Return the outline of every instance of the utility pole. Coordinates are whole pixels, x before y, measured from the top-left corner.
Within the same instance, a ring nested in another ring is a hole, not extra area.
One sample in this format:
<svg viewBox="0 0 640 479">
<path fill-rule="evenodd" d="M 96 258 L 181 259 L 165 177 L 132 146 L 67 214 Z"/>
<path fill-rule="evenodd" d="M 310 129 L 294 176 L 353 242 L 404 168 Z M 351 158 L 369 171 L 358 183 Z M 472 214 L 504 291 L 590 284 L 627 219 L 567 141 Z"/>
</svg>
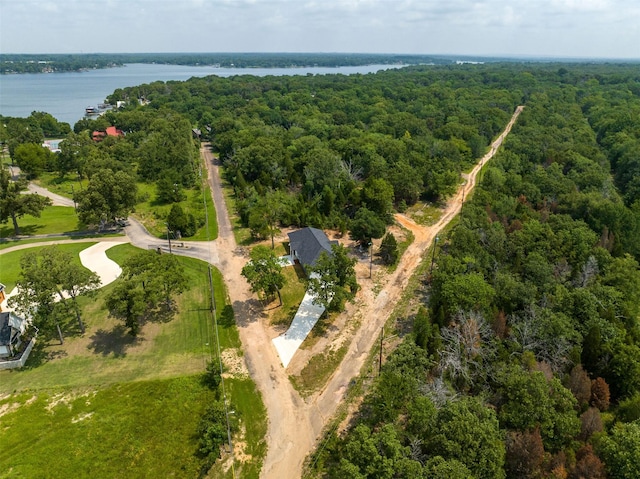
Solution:
<svg viewBox="0 0 640 479">
<path fill-rule="evenodd" d="M 372 278 L 372 260 L 373 250 L 373 246 L 372 242 L 369 242 L 370 252 L 370 266 L 369 270 L 370 274 L 369 278 Z"/>
<path fill-rule="evenodd" d="M 380 339 L 380 343 L 379 362 L 379 375 L 380 377 L 382 364 L 383 348 L 384 327 L 384 325 L 381 329 Z"/>
<path fill-rule="evenodd" d="M 167 237 L 169 250 L 169 254 L 172 254 L 172 251 L 170 237 L 170 232 L 168 224 L 167 225 Z"/>
<path fill-rule="evenodd" d="M 74 204 L 74 209 L 77 213 L 77 204 L 76 204 L 74 188 L 73 184 L 71 184 L 72 196 L 72 197 Z"/>
<path fill-rule="evenodd" d="M 434 239 L 434 244 L 432 257 L 429 274 L 431 276 L 434 264 L 435 256 L 437 245 L 439 238 L 437 235 Z"/>
</svg>

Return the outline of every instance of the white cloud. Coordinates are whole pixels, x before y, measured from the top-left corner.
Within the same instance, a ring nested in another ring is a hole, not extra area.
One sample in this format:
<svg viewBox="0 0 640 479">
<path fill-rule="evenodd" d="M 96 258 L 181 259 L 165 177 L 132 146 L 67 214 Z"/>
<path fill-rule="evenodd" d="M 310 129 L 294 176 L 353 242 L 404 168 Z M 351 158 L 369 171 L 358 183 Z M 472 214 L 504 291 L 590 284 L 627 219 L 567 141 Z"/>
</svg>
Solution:
<svg viewBox="0 0 640 479">
<path fill-rule="evenodd" d="M 640 57 L 640 6 L 633 0 L 418 0 L 0 0 L 0 42 L 4 52 L 151 51 L 364 51 L 422 53 L 461 53 L 492 55 L 525 53 L 543 55 Z"/>
<path fill-rule="evenodd" d="M 608 10 L 612 7 L 610 1 L 606 0 L 553 0 L 552 5 L 560 11 L 581 12 L 599 12 Z"/>
</svg>

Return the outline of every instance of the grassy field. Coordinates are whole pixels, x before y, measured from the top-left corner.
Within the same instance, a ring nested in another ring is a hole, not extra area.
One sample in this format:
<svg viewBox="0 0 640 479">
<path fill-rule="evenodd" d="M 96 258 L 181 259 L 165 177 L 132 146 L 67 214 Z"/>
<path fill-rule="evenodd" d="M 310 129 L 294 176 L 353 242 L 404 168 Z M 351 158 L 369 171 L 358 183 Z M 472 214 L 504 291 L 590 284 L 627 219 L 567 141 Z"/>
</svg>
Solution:
<svg viewBox="0 0 640 479">
<path fill-rule="evenodd" d="M 123 477 L 150 478 L 164 477 L 193 478 L 198 476 L 201 462 L 194 454 L 196 446 L 193 439 L 199 419 L 209 401 L 213 399 L 213 393 L 201 384 L 199 375 L 178 378 L 117 384 L 101 389 L 63 389 L 23 393 L 0 401 L 0 406 L 15 410 L 2 416 L 0 459 L 1 477 L 6 478 L 119 478 Z"/>
<path fill-rule="evenodd" d="M 138 197 L 141 201 L 136 206 L 136 212 L 150 232 L 158 237 L 166 235 L 165 219 L 173 205 L 161 204 L 156 201 L 156 185 L 151 183 L 137 182 Z M 88 180 L 79 181 L 71 175 L 61 179 L 55 173 L 44 172 L 36 183 L 55 193 L 71 199 L 75 193 L 87 187 Z M 204 221 L 203 198 L 203 191 L 198 188 L 185 191 L 186 199 L 180 203 L 184 210 L 193 214 Z M 209 218 L 209 224 L 208 235 L 211 240 L 217 238 L 217 223 L 215 210 L 211 196 L 210 189 L 205 185 L 204 195 Z M 207 230 L 203 225 L 190 240 L 207 240 Z M 44 234 L 26 232 L 23 234 Z"/>
<path fill-rule="evenodd" d="M 144 183 L 138 183 L 138 195 L 141 200 L 136 206 L 135 214 L 140 219 L 151 234 L 158 237 L 166 237 L 166 219 L 173 205 L 159 203 L 155 200 L 156 194 L 156 188 L 154 184 Z M 195 235 L 184 240 L 203 241 L 208 239 L 215 240 L 218 235 L 216 214 L 209 187 L 205 186 L 204 195 L 208 216 L 208 233 L 205 226 L 198 228 Z M 205 225 L 205 214 L 203 204 L 203 192 L 200 188 L 191 190 L 185 190 L 186 199 L 179 203 L 186 213 L 191 213 Z"/>
<path fill-rule="evenodd" d="M 83 336 L 76 332 L 72 321 L 65 326 L 66 344 L 45 343 L 43 336 L 23 370 L 0 371 L 0 472 L 0 477 L 69 477 L 69 471 L 74 471 L 73 477 L 197 477 L 201 461 L 194 456 L 197 439 L 194 434 L 198 419 L 213 394 L 200 384 L 200 376 L 209 360 L 217 354 L 210 305 L 208 266 L 199 260 L 178 257 L 188 278 L 190 289 L 177 298 L 179 313 L 169 322 L 149 322 L 144 324 L 138 339 L 128 335 L 121 322 L 109 317 L 104 306 L 104 297 L 114 285 L 102 288 L 94 298 L 80 298 L 87 330 Z M 241 435 L 237 439 L 243 446 L 241 457 L 236 458 L 235 471 L 243 470 L 242 477 L 256 478 L 265 451 L 266 414 L 259 395 L 249 377 L 233 374 L 225 382 L 231 405 L 241 423 Z M 213 273 L 218 319 L 218 332 L 222 349 L 239 350 L 240 344 L 237 330 L 225 302 L 226 295 L 221 276 L 214 268 Z M 120 263 L 138 249 L 126 244 L 108 249 L 108 256 Z M 214 473 L 211 477 L 225 477 Z"/>
<path fill-rule="evenodd" d="M 435 224 L 439 220 L 442 213 L 438 206 L 423 202 L 419 202 L 407 209 L 406 214 L 417 223 L 424 226 L 429 226 Z"/>
<path fill-rule="evenodd" d="M 241 420 L 241 432 L 234 440 L 234 448 L 236 456 L 236 461 L 233 471 L 230 466 L 229 461 L 221 461 L 214 465 L 210 472 L 208 477 L 218 479 L 233 479 L 238 478 L 259 479 L 259 461 L 252 460 L 244 461 L 239 460 L 241 456 L 252 459 L 261 458 L 266 454 L 266 443 L 264 439 L 267 431 L 266 412 L 254 383 L 247 379 L 232 379 L 225 382 L 226 389 L 231 392 L 233 413 Z"/>
<path fill-rule="evenodd" d="M 21 239 L 16 238 L 10 239 L 5 238 L 0 241 L 0 251 L 9 248 L 20 245 L 42 243 L 56 240 L 66 240 L 82 242 L 81 240 L 92 239 L 96 238 L 96 235 L 86 234 L 88 235 L 82 235 L 66 236 L 62 235 L 41 238 Z M 110 234 L 101 234 L 100 238 L 113 237 L 123 237 L 123 234 L 117 233 L 112 233 Z"/>
<path fill-rule="evenodd" d="M 21 235 L 36 235 L 62 233 L 73 232 L 86 229 L 84 224 L 80 223 L 74 209 L 69 207 L 57 206 L 48 206 L 42 211 L 40 219 L 30 215 L 26 215 L 18 220 Z M 13 236 L 14 232 L 13 226 L 11 220 L 8 223 L 0 225 L 0 237 L 5 238 Z"/>
<path fill-rule="evenodd" d="M 30 248 L 7 253 L 0 255 L 0 283 L 4 284 L 9 292 L 14 288 L 20 273 L 20 261 L 23 255 L 30 251 L 34 251 L 39 247 Z M 63 244 L 56 246 L 61 250 L 72 254 L 74 262 L 81 266 L 80 260 L 78 256 L 79 252 L 96 243 L 86 242 L 82 242 L 75 244 Z"/>
<path fill-rule="evenodd" d="M 58 174 L 53 172 L 42 172 L 35 183 L 36 183 L 54 193 L 72 199 L 74 194 L 86 188 L 88 184 L 88 180 L 85 178 L 79 181 L 75 173 L 71 173 L 62 178 L 60 178 Z"/>
<path fill-rule="evenodd" d="M 271 305 L 271 324 L 283 327 L 288 328 L 295 315 L 306 292 L 306 286 L 304 281 L 305 275 L 301 265 L 283 267 L 282 272 L 286 279 L 286 283 L 282 289 L 281 294 L 283 302 L 283 306 L 278 306 L 278 300 L 273 301 Z"/>
</svg>

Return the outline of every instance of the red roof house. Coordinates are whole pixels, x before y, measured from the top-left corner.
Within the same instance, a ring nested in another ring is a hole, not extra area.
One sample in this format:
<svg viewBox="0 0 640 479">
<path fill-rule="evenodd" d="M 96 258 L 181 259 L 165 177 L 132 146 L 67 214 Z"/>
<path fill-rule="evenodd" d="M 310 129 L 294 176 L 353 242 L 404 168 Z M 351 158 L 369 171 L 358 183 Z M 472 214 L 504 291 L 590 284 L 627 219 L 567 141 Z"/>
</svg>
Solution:
<svg viewBox="0 0 640 479">
<path fill-rule="evenodd" d="M 118 129 L 114 126 L 108 126 L 104 132 L 99 130 L 93 131 L 92 136 L 93 141 L 97 142 L 102 141 L 105 137 L 109 136 L 113 136 L 117 137 L 124 136 L 123 130 Z"/>
</svg>

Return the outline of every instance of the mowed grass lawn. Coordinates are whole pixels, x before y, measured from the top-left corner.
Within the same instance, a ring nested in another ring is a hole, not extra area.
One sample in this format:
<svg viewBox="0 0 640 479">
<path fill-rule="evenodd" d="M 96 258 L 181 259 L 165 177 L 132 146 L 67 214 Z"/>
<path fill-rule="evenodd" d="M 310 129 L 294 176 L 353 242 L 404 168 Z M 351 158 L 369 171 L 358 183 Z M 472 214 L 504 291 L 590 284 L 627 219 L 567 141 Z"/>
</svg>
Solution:
<svg viewBox="0 0 640 479">
<path fill-rule="evenodd" d="M 0 255 L 0 283 L 5 284 L 8 293 L 14 288 L 20 274 L 20 262 L 22 257 L 28 252 L 33 252 L 39 247 L 35 243 L 33 248 L 28 248 L 1 254 Z M 56 245 L 59 250 L 70 253 L 73 257 L 73 261 L 80 266 L 81 264 L 78 254 L 83 250 L 95 244 L 94 242 L 79 242 L 77 243 Z"/>
<path fill-rule="evenodd" d="M 199 418 L 213 395 L 200 381 L 208 360 L 216 355 L 213 321 L 209 306 L 208 269 L 206 263 L 190 258 L 178 257 L 189 280 L 190 289 L 176 298 L 180 312 L 170 321 L 162 323 L 146 322 L 137 340 L 128 335 L 121 322 L 109 317 L 104 305 L 104 298 L 113 285 L 102 288 L 94 298 L 82 298 L 83 317 L 88 328 L 84 336 L 78 335 L 72 320 L 64 326 L 67 333 L 64 346 L 53 339 L 34 353 L 23 370 L 0 372 L 0 477 L 197 477 L 201 462 L 195 455 L 197 445 L 196 430 Z M 265 451 L 266 415 L 259 395 L 249 377 L 233 376 L 225 382 L 231 405 L 240 421 L 247 460 L 236 464 L 236 471 L 243 470 L 243 477 L 256 477 Z M 218 329 L 221 347 L 240 354 L 238 332 L 224 305 L 226 296 L 221 276 L 217 270 L 213 269 L 217 308 L 219 314 Z M 110 248 L 107 255 L 119 263 L 139 249 L 127 244 Z"/>
<path fill-rule="evenodd" d="M 61 206 L 48 206 L 42 212 L 40 218 L 29 215 L 26 215 L 18 219 L 18 224 L 20 228 L 20 235 L 38 235 L 64 233 L 78 231 L 86 229 L 86 226 L 79 221 L 74 208 Z M 4 224 L 0 224 L 0 238 L 6 238 L 14 236 L 14 230 L 12 221 L 10 219 L 9 222 Z"/>
<path fill-rule="evenodd" d="M 69 198 L 73 198 L 74 193 L 78 193 L 88 186 L 89 180 L 84 178 L 80 182 L 74 173 L 67 174 L 64 178 L 60 178 L 58 174 L 54 172 L 42 172 L 36 181 L 34 182 L 43 187 L 56 194 Z"/>
</svg>

